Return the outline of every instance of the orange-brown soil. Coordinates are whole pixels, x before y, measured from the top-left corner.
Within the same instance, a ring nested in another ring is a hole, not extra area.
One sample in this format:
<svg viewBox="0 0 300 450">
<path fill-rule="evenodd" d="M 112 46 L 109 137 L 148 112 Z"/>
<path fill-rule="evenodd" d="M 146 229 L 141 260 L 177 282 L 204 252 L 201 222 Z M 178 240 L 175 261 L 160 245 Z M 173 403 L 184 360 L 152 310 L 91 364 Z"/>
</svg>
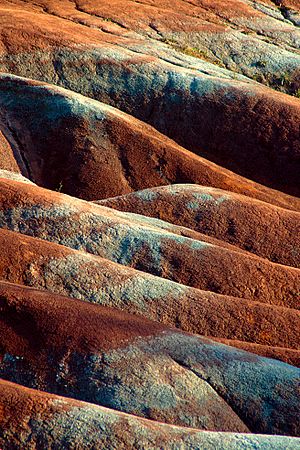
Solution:
<svg viewBox="0 0 300 450">
<path fill-rule="evenodd" d="M 242 449 L 300 449 L 299 409 L 300 351 L 300 138 L 300 8 L 297 0 L 60 0 L 0 0 L 0 450 L 89 449 L 154 449 L 197 448 L 231 450 Z"/>
</svg>

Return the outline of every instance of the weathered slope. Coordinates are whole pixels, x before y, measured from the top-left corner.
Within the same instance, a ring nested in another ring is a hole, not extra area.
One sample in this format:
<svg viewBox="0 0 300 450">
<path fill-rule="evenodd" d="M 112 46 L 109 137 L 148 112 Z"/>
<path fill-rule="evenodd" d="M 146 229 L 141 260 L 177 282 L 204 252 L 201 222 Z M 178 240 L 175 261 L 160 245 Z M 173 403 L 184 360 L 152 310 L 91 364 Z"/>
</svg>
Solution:
<svg viewBox="0 0 300 450">
<path fill-rule="evenodd" d="M 298 291 L 300 270 L 291 267 L 275 264 L 251 254 L 204 241 L 195 236 L 186 237 L 186 229 L 155 219 L 115 210 L 90 203 L 37 187 L 9 180 L 1 180 L 0 203 L 0 227 L 8 229 L 54 242 L 76 249 L 80 249 L 123 265 L 131 267 L 189 286 L 222 294 L 294 308 L 299 308 L 299 298 Z"/>
<path fill-rule="evenodd" d="M 298 128 L 300 105 L 299 100 L 266 88 L 254 82 L 233 80 L 230 72 L 194 58 L 184 55 L 179 59 L 173 55 L 168 59 L 166 51 L 168 47 L 131 34 L 124 36 L 117 36 L 42 12 L 29 6 L 23 9 L 8 2 L 1 7 L 2 49 L 0 70 L 57 84 L 113 105 L 152 125 L 188 149 L 251 179 L 294 195 L 299 195 L 299 132 Z"/>
<path fill-rule="evenodd" d="M 175 2 L 144 0 L 136 5 L 123 0 L 115 1 L 111 8 L 101 1 L 92 2 L 87 0 L 82 0 L 76 3 L 81 11 L 116 20 L 120 25 L 152 38 L 165 41 L 171 46 L 182 52 L 211 61 L 260 81 L 288 91 L 294 93 L 299 86 L 299 72 L 300 60 L 299 56 L 300 38 L 300 32 L 293 24 L 291 15 L 281 2 L 277 2 L 280 8 L 271 3 L 267 8 L 262 5 L 260 1 L 250 2 L 246 0 L 226 0 L 221 1 L 209 0 L 188 2 L 177 0 Z M 47 4 L 52 3 L 46 0 L 40 3 Z M 59 15 L 59 7 L 55 10 Z"/>
<path fill-rule="evenodd" d="M 51 292 L 62 294 L 102 305 L 116 307 L 128 312 L 141 314 L 146 317 L 195 333 L 268 345 L 297 349 L 299 345 L 299 311 L 287 308 L 273 306 L 238 298 L 218 295 L 211 292 L 194 289 L 156 277 L 95 257 L 54 244 L 2 230 L 0 234 L 1 246 L 4 252 L 0 261 L 0 275 L 3 280 L 49 290 Z"/>
<path fill-rule="evenodd" d="M 30 180 L 22 175 L 18 172 L 14 172 L 10 170 L 0 169 L 0 179 L 2 178 L 16 181 L 33 185 L 34 183 Z"/>
<path fill-rule="evenodd" d="M 300 268 L 300 213 L 276 207 L 263 202 L 222 190 L 202 186 L 182 185 L 167 186 L 136 192 L 123 196 L 102 200 L 94 203 L 120 210 L 142 214 L 160 219 L 189 228 L 235 245 L 260 256 L 279 263 Z"/>
<path fill-rule="evenodd" d="M 0 168 L 9 171 L 16 172 L 20 172 L 20 170 L 16 161 L 14 157 L 12 149 L 8 141 L 5 137 L 3 133 L 0 131 Z M 0 124 L 0 128 L 1 130 L 1 126 Z"/>
<path fill-rule="evenodd" d="M 299 370 L 284 363 L 263 358 L 201 338 L 166 329 L 157 324 L 135 316 L 131 317 L 118 311 L 21 287 L 1 283 L 1 341 L 2 357 L 0 373 L 1 377 L 29 386 L 89 401 L 157 420 L 207 429 L 245 431 L 249 429 L 258 432 L 298 435 L 299 431 L 297 422 Z"/>
<path fill-rule="evenodd" d="M 269 346 L 255 343 L 251 342 L 242 341 L 220 338 L 213 337 L 212 339 L 230 346 L 238 348 L 263 356 L 270 358 L 278 359 L 300 368 L 300 350 L 280 347 Z"/>
<path fill-rule="evenodd" d="M 272 433 L 299 436 L 299 366 L 300 320 L 299 301 L 299 199 L 289 196 L 300 194 L 300 144 L 299 137 L 300 95 L 300 8 L 295 0 L 111 0 L 2 0 L 0 7 L 0 72 L 0 102 L 0 377 L 19 383 L 0 382 L 0 448 L 76 447 L 157 448 L 300 448 L 299 440 L 232 434 L 238 432 Z M 69 197 L 56 190 L 89 200 L 103 200 L 114 209 Z M 196 183 L 202 185 L 171 186 L 175 183 Z M 268 84 L 282 93 L 264 87 L 255 81 Z M 217 434 L 198 430 L 215 430 L 231 432 Z M 29 179 L 52 191 L 33 185 Z M 171 427 L 167 423 L 195 429 Z"/>
<path fill-rule="evenodd" d="M 5 413 L 1 416 L 0 427 L 0 444 L 4 450 L 23 450 L 25 441 L 28 450 L 42 450 L 59 446 L 67 450 L 89 447 L 96 450 L 106 448 L 117 450 L 123 447 L 138 450 L 151 447 L 155 450 L 166 448 L 174 449 L 180 446 L 185 446 L 210 450 L 250 450 L 254 448 L 261 450 L 270 450 L 281 447 L 287 450 L 297 450 L 300 446 L 299 439 L 280 436 L 203 432 L 193 429 L 170 426 L 160 423 L 151 421 L 90 404 L 30 389 L 5 381 L 0 381 L 0 388 L 1 392 L 0 401 L 1 409 Z"/>
<path fill-rule="evenodd" d="M 2 124 L 8 129 L 10 138 L 15 135 L 14 146 L 18 146 L 18 153 L 23 155 L 26 165 L 25 170 L 20 161 L 19 165 L 23 173 L 42 186 L 89 200 L 98 199 L 126 194 L 135 190 L 173 183 L 197 183 L 240 193 L 291 209 L 300 209 L 300 200 L 245 179 L 202 158 L 184 149 L 146 124 L 112 107 L 51 85 L 13 76 L 0 75 L 0 100 Z"/>
<path fill-rule="evenodd" d="M 300 61 L 299 51 L 300 45 L 300 32 L 294 25 L 298 24 L 299 17 L 295 2 L 268 1 L 267 8 L 262 1 L 250 2 L 246 0 L 216 0 L 192 1 L 176 0 L 172 2 L 157 0 L 145 0 L 135 3 L 125 0 L 116 0 L 111 4 L 101 1 L 89 1 L 83 0 L 73 3 L 62 0 L 59 4 L 52 0 L 39 0 L 34 3 L 40 5 L 46 13 L 88 26 L 96 28 L 120 36 L 148 37 L 148 53 L 155 52 L 154 39 L 158 48 L 161 41 L 169 45 L 170 50 L 175 49 L 179 52 L 178 58 L 180 62 L 180 54 L 189 55 L 209 61 L 228 68 L 236 73 L 241 73 L 265 83 L 294 94 L 300 86 L 298 80 Z M 20 2 L 24 8 L 26 2 Z M 164 56 L 161 50 L 160 57 Z"/>
</svg>

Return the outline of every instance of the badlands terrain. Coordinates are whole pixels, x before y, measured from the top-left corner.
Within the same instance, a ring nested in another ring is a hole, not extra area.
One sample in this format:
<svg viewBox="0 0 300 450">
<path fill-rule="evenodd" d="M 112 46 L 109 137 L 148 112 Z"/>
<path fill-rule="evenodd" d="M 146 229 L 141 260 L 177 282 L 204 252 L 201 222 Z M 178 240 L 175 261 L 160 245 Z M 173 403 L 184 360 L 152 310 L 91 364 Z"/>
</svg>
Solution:
<svg viewBox="0 0 300 450">
<path fill-rule="evenodd" d="M 0 0 L 0 450 L 129 449 L 249 450 L 300 449 L 300 29 L 300 1 L 291 0 Z"/>
</svg>

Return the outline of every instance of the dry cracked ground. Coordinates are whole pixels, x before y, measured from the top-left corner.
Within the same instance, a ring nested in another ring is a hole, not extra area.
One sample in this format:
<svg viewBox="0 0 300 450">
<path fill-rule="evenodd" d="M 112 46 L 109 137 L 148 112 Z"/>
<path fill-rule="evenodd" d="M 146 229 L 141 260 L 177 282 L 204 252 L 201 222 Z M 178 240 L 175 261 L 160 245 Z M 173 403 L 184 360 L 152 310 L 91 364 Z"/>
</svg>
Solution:
<svg viewBox="0 0 300 450">
<path fill-rule="evenodd" d="M 129 449 L 249 450 L 300 449 L 300 135 L 300 4 L 298 0 L 0 0 L 0 435 L 0 450 Z"/>
</svg>

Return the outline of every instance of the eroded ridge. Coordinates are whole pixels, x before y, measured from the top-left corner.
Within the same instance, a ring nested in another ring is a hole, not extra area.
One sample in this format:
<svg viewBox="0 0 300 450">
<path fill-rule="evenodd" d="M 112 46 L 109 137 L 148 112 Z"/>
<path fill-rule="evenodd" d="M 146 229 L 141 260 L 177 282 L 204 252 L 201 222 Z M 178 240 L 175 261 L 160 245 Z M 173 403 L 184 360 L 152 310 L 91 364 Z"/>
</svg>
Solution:
<svg viewBox="0 0 300 450">
<path fill-rule="evenodd" d="M 299 130 L 300 108 L 300 10 L 297 0 L 136 0 L 59 0 L 2 0 L 0 6 L 0 437 L 0 450 L 89 449 L 208 449 L 215 450 L 299 449 L 300 317 L 300 187 Z"/>
</svg>

